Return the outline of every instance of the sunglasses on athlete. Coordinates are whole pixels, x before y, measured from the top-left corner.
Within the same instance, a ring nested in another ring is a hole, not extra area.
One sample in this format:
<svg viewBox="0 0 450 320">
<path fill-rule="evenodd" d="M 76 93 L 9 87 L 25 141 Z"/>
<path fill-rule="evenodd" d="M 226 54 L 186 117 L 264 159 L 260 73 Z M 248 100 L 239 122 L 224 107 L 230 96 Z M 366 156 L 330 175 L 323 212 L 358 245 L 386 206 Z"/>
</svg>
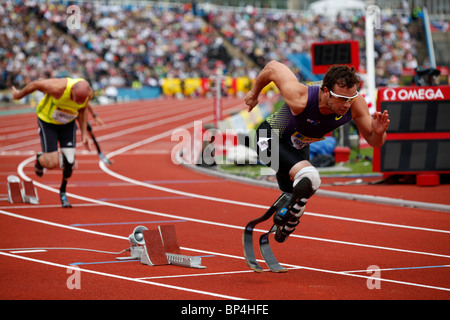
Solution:
<svg viewBox="0 0 450 320">
<path fill-rule="evenodd" d="M 351 97 L 335 94 L 333 91 L 329 90 L 330 94 L 339 101 L 343 103 L 352 103 L 354 99 L 356 99 L 359 93 L 357 91 L 355 95 Z"/>
</svg>

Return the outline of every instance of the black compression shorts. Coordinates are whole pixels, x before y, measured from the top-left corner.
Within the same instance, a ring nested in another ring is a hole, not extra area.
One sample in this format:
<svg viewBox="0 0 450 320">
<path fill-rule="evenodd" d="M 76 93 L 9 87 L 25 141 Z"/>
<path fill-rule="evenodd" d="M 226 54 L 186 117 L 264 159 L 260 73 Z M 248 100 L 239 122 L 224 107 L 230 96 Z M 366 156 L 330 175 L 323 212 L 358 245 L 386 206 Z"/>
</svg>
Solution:
<svg viewBox="0 0 450 320">
<path fill-rule="evenodd" d="M 41 140 L 42 151 L 45 153 L 57 151 L 58 149 L 58 141 L 61 148 L 76 148 L 76 133 L 77 127 L 75 121 L 73 121 L 63 125 L 58 125 L 45 122 L 38 118 L 39 133 Z"/>
<path fill-rule="evenodd" d="M 277 134 L 272 129 L 269 123 L 263 121 L 258 128 L 256 132 L 256 148 L 260 161 L 271 168 L 276 171 L 276 176 L 279 187 L 282 192 L 293 193 L 293 181 L 290 180 L 289 172 L 294 165 L 303 160 L 309 160 L 309 145 L 308 145 L 301 149 L 297 149 L 284 140 L 279 138 Z M 276 154 L 272 154 L 277 148 L 274 144 L 275 138 L 278 143 L 278 160 Z M 257 143 L 267 139 L 268 145 Z"/>
</svg>

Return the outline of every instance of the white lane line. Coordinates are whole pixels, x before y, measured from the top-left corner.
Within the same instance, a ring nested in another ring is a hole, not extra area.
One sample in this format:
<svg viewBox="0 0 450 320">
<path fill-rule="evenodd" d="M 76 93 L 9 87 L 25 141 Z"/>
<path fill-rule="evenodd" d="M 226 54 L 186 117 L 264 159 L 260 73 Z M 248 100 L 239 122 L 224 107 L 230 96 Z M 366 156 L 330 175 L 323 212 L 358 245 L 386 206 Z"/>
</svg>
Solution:
<svg viewBox="0 0 450 320">
<path fill-rule="evenodd" d="M 184 216 L 169 214 L 132 207 L 99 200 L 89 198 L 70 193 L 67 193 L 68 196 L 74 198 L 84 201 L 117 208 L 125 210 L 160 216 L 169 218 L 180 219 L 200 223 L 235 229 L 241 230 L 245 227 L 230 224 L 215 222 L 207 220 L 193 218 Z M 310 240 L 326 242 L 361 247 L 407 253 L 450 258 L 450 256 L 447 255 L 425 252 L 380 246 L 378 246 L 358 243 L 322 238 L 297 235 L 292 234 L 291 237 L 301 238 Z M 60 191 L 35 181 L 35 185 L 37 186 L 55 193 L 59 193 Z M 31 157 L 23 161 L 20 166 L 23 169 L 23 164 L 29 161 L 33 161 L 34 157 Z M 242 205 L 241 203 L 227 200 L 227 203 Z M 260 229 L 255 229 L 254 231 L 265 233 L 267 231 Z M 22 177 L 26 176 L 21 169 L 19 173 Z"/>
<path fill-rule="evenodd" d="M 230 203 L 255 207 L 262 208 L 267 208 L 267 206 L 263 206 L 241 202 L 234 201 L 213 197 L 209 197 L 198 195 L 195 196 L 205 199 L 210 200 Z M 229 227 L 243 229 L 243 227 L 241 227 L 223 224 L 210 222 L 211 221 L 202 221 L 202 223 L 206 223 L 211 224 Z M 146 143 L 156 141 L 155 137 L 160 138 L 169 134 L 167 132 L 150 138 L 151 139 L 147 139 Z M 389 250 L 398 250 L 404 252 L 424 254 L 434 255 L 436 254 L 423 253 L 407 250 L 387 248 Z M 309 237 L 302 237 L 305 238 L 322 241 L 327 241 L 336 242 L 333 240 L 325 239 Z M 93 199 L 87 200 L 88 198 L 73 195 L 69 195 L 87 201 L 92 201 L 98 203 L 98 201 Z M 153 214 L 173 217 L 173 215 L 169 215 L 161 213 L 152 212 L 148 212 L 149 214 Z M 165 188 L 163 189 L 167 189 L 167 192 L 176 193 L 180 191 L 171 189 Z M 142 211 L 138 209 L 129 207 L 125 210 Z M 114 206 L 117 207 L 118 205 L 113 204 L 109 203 L 101 203 L 104 205 Z M 386 247 L 370 246 L 369 247 L 380 249 L 386 249 Z M 119 149 L 121 152 L 128 151 L 129 147 L 125 148 Z M 345 242 L 337 241 L 340 243 L 355 245 L 354 243 Z M 200 222 L 202 220 L 194 219 L 186 218 L 192 221 Z M 137 144 L 132 145 L 135 147 L 141 145 L 142 141 Z M 59 191 L 53 188 L 52 192 L 58 193 Z M 367 245 L 356 244 L 356 245 L 367 246 Z M 450 256 L 438 255 L 439 256 L 448 257 Z M 119 206 L 124 209 L 125 209 L 125 206 Z M 299 266 L 295 266 L 293 267 L 304 268 Z M 238 257 L 239 259 L 243 259 L 243 257 Z M 260 230 L 260 232 L 264 232 L 264 230 Z M 313 270 L 315 268 L 308 268 Z M 193 194 L 187 193 L 192 196 Z M 196 251 L 195 249 L 192 251 Z M 284 264 L 288 266 L 288 264 Z"/>
<path fill-rule="evenodd" d="M 80 228 L 64 225 L 39 219 L 23 216 L 0 210 L 0 214 L 2 214 L 22 219 L 45 224 L 49 225 L 92 234 L 109 237 L 120 239 L 128 239 L 126 237 Z M 366 276 L 360 275 L 339 271 L 335 271 L 317 268 L 296 265 L 292 264 L 282 263 L 282 265 L 288 267 L 298 269 L 302 269 L 324 273 L 369 279 L 372 277 Z M 378 280 L 387 282 L 426 288 L 444 291 L 450 291 L 450 288 L 439 287 L 407 282 L 388 279 L 381 278 Z M 244 257 L 233 255 L 203 250 L 188 248 L 181 247 L 181 249 L 189 251 L 200 252 L 205 254 L 209 254 L 231 258 L 243 260 Z M 0 251 L 0 254 L 9 255 L 5 253 Z M 14 257 L 18 257 L 20 256 L 10 255 Z M 113 276 L 116 277 L 121 277 L 119 276 Z M 129 278 L 135 280 L 134 278 Z M 70 268 L 65 266 L 63 267 Z M 261 230 L 263 232 L 265 231 Z"/>
<path fill-rule="evenodd" d="M 244 206 L 259 208 L 266 210 L 270 207 L 261 205 L 239 201 L 231 200 L 181 191 L 136 180 L 122 175 L 113 171 L 100 161 L 99 164 L 101 169 L 106 173 L 118 179 L 126 182 L 144 187 L 166 192 L 186 196 L 207 200 L 225 203 L 231 203 Z M 377 225 L 423 231 L 437 232 L 450 234 L 450 230 L 445 230 L 412 226 L 389 223 L 379 222 L 362 219 L 349 218 L 309 212 L 304 213 L 308 215 L 324 218 L 340 220 Z M 124 147 L 108 154 L 107 157 L 111 158 L 130 150 L 155 141 L 168 136 L 173 132 L 170 130 L 156 135 Z M 187 129 L 193 126 L 192 122 L 181 127 Z"/>
<path fill-rule="evenodd" d="M 21 250 L 15 251 L 11 251 L 9 252 L 13 254 L 28 253 L 36 253 L 47 252 L 47 250 L 33 249 L 35 250 Z"/>
<path fill-rule="evenodd" d="M 102 276 L 112 278 L 145 284 L 155 286 L 182 291 L 215 297 L 220 298 L 234 300 L 246 300 L 242 298 L 226 295 L 205 291 L 187 288 L 179 286 L 169 285 L 151 281 L 127 277 L 108 273 L 91 270 L 73 266 L 65 265 L 37 259 L 21 256 L 3 252 L 0 252 L 0 255 L 6 256 L 14 258 L 33 262 L 71 270 L 78 270 L 83 272 Z"/>
</svg>

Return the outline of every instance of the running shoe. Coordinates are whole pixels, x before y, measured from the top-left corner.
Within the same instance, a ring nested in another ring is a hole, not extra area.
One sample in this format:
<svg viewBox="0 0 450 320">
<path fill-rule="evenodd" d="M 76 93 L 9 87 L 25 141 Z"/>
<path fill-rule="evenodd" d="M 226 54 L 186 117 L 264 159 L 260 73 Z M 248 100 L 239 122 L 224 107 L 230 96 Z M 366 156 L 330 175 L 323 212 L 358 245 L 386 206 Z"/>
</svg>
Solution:
<svg viewBox="0 0 450 320">
<path fill-rule="evenodd" d="M 38 152 L 40 153 L 37 153 L 35 163 L 34 169 L 36 174 L 38 177 L 42 177 L 44 173 L 44 169 L 39 162 L 38 159 L 42 154 L 42 152 Z"/>
</svg>

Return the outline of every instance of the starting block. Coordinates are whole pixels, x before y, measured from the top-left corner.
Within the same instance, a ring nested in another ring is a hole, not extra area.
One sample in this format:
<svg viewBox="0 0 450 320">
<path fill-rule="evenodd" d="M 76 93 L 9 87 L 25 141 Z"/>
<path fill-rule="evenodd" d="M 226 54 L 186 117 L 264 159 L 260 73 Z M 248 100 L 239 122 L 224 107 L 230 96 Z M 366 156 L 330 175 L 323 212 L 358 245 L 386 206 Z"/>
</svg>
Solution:
<svg viewBox="0 0 450 320">
<path fill-rule="evenodd" d="M 177 238 L 176 235 L 175 226 L 173 225 L 161 225 L 163 226 L 158 226 L 158 230 L 159 230 L 164 247 L 166 253 L 175 254 L 181 254 L 181 250 L 178 244 Z"/>
<path fill-rule="evenodd" d="M 23 193 L 22 197 L 24 202 L 26 203 L 35 204 L 39 204 L 39 199 L 37 193 L 36 188 L 35 188 L 32 180 L 28 181 L 24 181 L 22 182 L 23 186 Z"/>
<path fill-rule="evenodd" d="M 179 247 L 174 225 L 165 225 L 161 226 L 158 226 L 158 229 L 144 230 L 142 232 L 145 244 L 144 244 L 140 261 L 143 264 L 151 266 L 168 265 L 174 265 L 193 268 L 202 269 L 207 267 L 201 265 L 201 258 L 197 257 L 182 255 L 180 247 Z M 116 258 L 121 260 L 124 258 L 120 257 Z"/>
<path fill-rule="evenodd" d="M 144 237 L 145 243 L 143 251 L 141 258 L 141 263 L 144 264 L 153 266 L 160 265 L 165 265 L 169 264 L 164 248 L 160 233 L 158 230 L 145 230 L 142 232 Z"/>
<path fill-rule="evenodd" d="M 20 178 L 14 175 L 10 175 L 7 177 L 8 199 L 9 203 L 22 203 L 39 204 L 39 199 L 36 190 L 34 186 L 33 181 L 25 181 L 21 182 Z"/>
<path fill-rule="evenodd" d="M 7 178 L 8 199 L 9 203 L 23 203 L 22 192 L 20 183 L 20 179 L 16 176 L 10 174 Z"/>
</svg>

